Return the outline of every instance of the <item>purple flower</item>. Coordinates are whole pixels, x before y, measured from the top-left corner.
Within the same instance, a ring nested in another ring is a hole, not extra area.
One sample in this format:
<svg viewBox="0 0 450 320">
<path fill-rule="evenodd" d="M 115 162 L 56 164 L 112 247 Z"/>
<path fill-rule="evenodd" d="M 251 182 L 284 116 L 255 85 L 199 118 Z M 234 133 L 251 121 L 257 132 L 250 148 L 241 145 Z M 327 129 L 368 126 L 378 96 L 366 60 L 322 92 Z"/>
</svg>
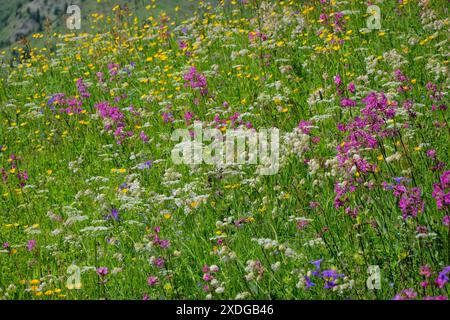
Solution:
<svg viewBox="0 0 450 320">
<path fill-rule="evenodd" d="M 100 267 L 96 269 L 96 273 L 101 277 L 103 277 L 107 275 L 108 273 L 108 268 L 106 267 Z"/>
<path fill-rule="evenodd" d="M 316 276 L 320 276 L 320 272 L 319 274 L 321 262 L 324 260 L 322 259 L 318 259 L 320 260 L 311 261 L 310 263 L 314 265 L 316 268 L 316 270 L 311 273 Z"/>
<path fill-rule="evenodd" d="M 138 169 L 142 170 L 151 168 L 153 163 L 151 160 L 149 160 L 145 162 L 140 164 L 136 167 L 138 167 Z"/>
<path fill-rule="evenodd" d="M 356 106 L 357 102 L 353 100 L 348 98 L 342 98 L 340 103 L 342 107 L 352 107 Z"/>
<path fill-rule="evenodd" d="M 326 282 L 324 287 L 325 289 L 329 289 L 335 287 L 336 285 L 335 281 L 339 278 L 345 277 L 344 276 L 343 274 L 338 274 L 336 270 L 332 269 L 330 269 L 322 272 L 322 276 L 325 281 Z"/>
<path fill-rule="evenodd" d="M 426 154 L 427 156 L 434 159 L 436 156 L 436 150 L 432 149 L 428 150 L 427 149 Z"/>
<path fill-rule="evenodd" d="M 141 131 L 140 134 L 140 139 L 143 140 L 141 141 L 145 143 L 149 141 L 149 139 L 147 135 L 146 135 L 144 131 Z"/>
<path fill-rule="evenodd" d="M 342 80 L 339 74 L 335 76 L 334 79 L 334 83 L 338 86 L 340 86 L 342 84 Z"/>
<path fill-rule="evenodd" d="M 298 125 L 298 128 L 305 134 L 309 134 L 311 130 L 311 128 L 310 128 L 312 124 L 310 121 L 301 120 Z"/>
<path fill-rule="evenodd" d="M 170 242 L 171 241 L 167 240 L 163 239 L 165 240 L 161 240 L 159 241 L 159 245 L 162 249 L 166 249 L 170 246 Z"/>
<path fill-rule="evenodd" d="M 208 273 L 205 273 L 203 276 L 203 280 L 207 282 L 211 281 L 213 278 L 213 276 Z"/>
<path fill-rule="evenodd" d="M 202 74 L 198 72 L 196 68 L 193 65 L 185 75 L 184 73 L 183 78 L 186 82 L 185 83 L 185 87 L 190 87 L 193 89 L 200 89 L 200 92 L 202 96 L 204 96 L 208 94 L 207 84 L 206 77 Z"/>
<path fill-rule="evenodd" d="M 450 206 L 450 171 L 445 171 L 442 175 L 440 179 L 440 183 L 434 183 L 433 188 L 432 197 L 435 198 L 437 206 L 439 210 L 443 210 L 444 208 L 445 207 Z"/>
<path fill-rule="evenodd" d="M 79 93 L 83 100 L 84 99 L 88 98 L 92 95 L 87 91 L 87 88 L 85 84 L 83 82 L 83 77 L 82 79 L 81 77 L 77 79 L 76 84 L 77 88 Z"/>
<path fill-rule="evenodd" d="M 315 285 L 308 276 L 304 276 L 306 287 L 306 288 L 310 288 L 314 286 L 315 286 Z"/>
<path fill-rule="evenodd" d="M 435 280 L 435 284 L 440 288 L 442 289 L 448 282 L 449 280 L 448 274 L 450 271 L 450 266 L 446 266 L 439 274 L 437 279 Z"/>
<path fill-rule="evenodd" d="M 152 262 L 153 265 L 159 268 L 163 268 L 165 263 L 164 259 L 161 257 L 157 257 L 159 258 L 154 259 Z"/>
<path fill-rule="evenodd" d="M 450 215 L 447 215 L 443 217 L 443 221 L 442 219 L 444 225 L 448 227 L 450 226 Z"/>
<path fill-rule="evenodd" d="M 116 208 L 112 208 L 110 213 L 106 216 L 106 220 L 110 220 L 113 219 L 117 221 L 119 220 L 119 214 L 120 214 L 118 210 Z"/>
<path fill-rule="evenodd" d="M 157 277 L 151 276 L 147 279 L 147 282 L 149 286 L 153 286 L 159 283 L 159 281 Z"/>
<path fill-rule="evenodd" d="M 35 248 L 36 244 L 36 240 L 32 239 L 33 240 L 29 240 L 27 244 L 28 251 L 32 251 Z"/>
<path fill-rule="evenodd" d="M 411 300 L 416 298 L 417 297 L 417 293 L 412 289 L 406 289 L 404 290 L 403 290 L 394 297 L 393 300 Z"/>
<path fill-rule="evenodd" d="M 354 93 L 355 93 L 356 89 L 355 88 L 355 84 L 352 82 L 348 84 L 348 88 L 349 92 Z"/>
</svg>

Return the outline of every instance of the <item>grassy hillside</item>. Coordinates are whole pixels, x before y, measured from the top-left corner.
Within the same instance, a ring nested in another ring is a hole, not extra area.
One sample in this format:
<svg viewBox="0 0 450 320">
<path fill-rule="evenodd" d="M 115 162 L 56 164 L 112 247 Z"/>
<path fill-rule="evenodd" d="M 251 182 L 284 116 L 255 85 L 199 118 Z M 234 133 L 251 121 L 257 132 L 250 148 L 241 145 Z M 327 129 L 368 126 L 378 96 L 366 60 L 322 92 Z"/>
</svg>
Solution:
<svg viewBox="0 0 450 320">
<path fill-rule="evenodd" d="M 188 10 L 173 11 L 173 19 L 156 9 L 169 6 L 166 0 L 135 12 L 108 4 L 89 16 L 89 28 L 74 32 L 44 30 L 30 38 L 35 42 L 14 44 L 15 61 L 0 54 L 0 299 L 448 299 L 450 291 L 450 171 L 449 56 L 450 23 L 447 1 L 373 1 L 381 11 L 380 29 L 368 29 L 367 22 L 375 18 L 376 11 L 368 10 L 366 0 L 246 1 L 187 2 Z M 245 147 L 225 157 L 220 148 L 236 133 L 247 135 Z M 263 139 L 268 130 L 279 133 L 278 138 Z M 185 162 L 177 157 L 184 146 Z M 199 158 L 187 157 L 195 151 Z"/>
</svg>

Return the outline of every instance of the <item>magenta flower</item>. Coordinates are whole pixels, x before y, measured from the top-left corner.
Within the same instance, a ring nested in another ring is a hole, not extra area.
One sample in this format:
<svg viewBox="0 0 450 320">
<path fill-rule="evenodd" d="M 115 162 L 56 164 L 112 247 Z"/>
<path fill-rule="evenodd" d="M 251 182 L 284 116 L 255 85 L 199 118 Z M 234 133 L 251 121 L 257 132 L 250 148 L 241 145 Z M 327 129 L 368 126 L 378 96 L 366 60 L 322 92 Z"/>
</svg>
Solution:
<svg viewBox="0 0 450 320">
<path fill-rule="evenodd" d="M 352 93 L 355 93 L 356 91 L 355 84 L 352 82 L 348 84 L 348 91 Z"/>
<path fill-rule="evenodd" d="M 302 120 L 299 122 L 298 127 L 304 134 L 309 134 L 311 130 L 311 128 L 312 122 L 308 121 Z"/>
<path fill-rule="evenodd" d="M 439 210 L 443 210 L 444 208 L 445 207 L 450 206 L 450 171 L 445 171 L 442 175 L 440 179 L 440 183 L 434 183 L 433 188 L 432 197 L 436 199 L 436 203 Z"/>
<path fill-rule="evenodd" d="M 340 86 L 342 84 L 342 80 L 339 74 L 335 76 L 334 79 L 334 83 L 338 86 Z"/>
<path fill-rule="evenodd" d="M 190 87 L 193 89 L 200 89 L 200 92 L 202 96 L 206 96 L 208 93 L 206 77 L 202 74 L 198 72 L 196 68 L 193 65 L 186 74 L 184 74 L 183 78 L 186 82 L 185 83 L 185 87 Z"/>
<path fill-rule="evenodd" d="M 416 298 L 417 297 L 417 293 L 412 289 L 406 289 L 404 290 L 403 290 L 394 297 L 393 300 L 411 300 Z"/>
<path fill-rule="evenodd" d="M 442 289 L 449 281 L 449 279 L 448 275 L 450 272 L 450 266 L 446 266 L 439 274 L 437 279 L 435 280 L 435 284 L 440 288 Z"/>
<path fill-rule="evenodd" d="M 443 221 L 442 219 L 444 225 L 448 227 L 450 226 L 450 216 L 448 215 L 447 215 L 443 217 Z"/>
<path fill-rule="evenodd" d="M 107 275 L 108 273 L 108 268 L 106 267 L 100 267 L 96 269 L 96 273 L 101 277 L 103 277 Z"/>
<path fill-rule="evenodd" d="M 431 268 L 427 265 L 425 265 L 420 268 L 420 274 L 426 277 L 427 278 L 431 277 L 432 273 L 432 272 Z"/>
<path fill-rule="evenodd" d="M 157 277 L 151 276 L 147 279 L 147 282 L 149 286 L 153 286 L 159 283 L 159 281 Z"/>
<path fill-rule="evenodd" d="M 163 268 L 165 263 L 164 259 L 161 257 L 157 257 L 159 258 L 154 259 L 152 263 L 155 266 L 159 268 Z"/>
<path fill-rule="evenodd" d="M 29 240 L 27 244 L 28 251 L 32 251 L 35 248 L 36 244 L 36 240 L 32 239 L 33 240 Z"/>
<path fill-rule="evenodd" d="M 426 154 L 427 156 L 434 159 L 436 156 L 436 150 L 432 149 L 428 150 L 427 149 Z"/>
<path fill-rule="evenodd" d="M 87 88 L 85 84 L 83 82 L 83 77 L 82 79 L 81 77 L 77 79 L 76 84 L 77 88 L 79 93 L 83 100 L 84 99 L 88 98 L 92 95 L 87 91 Z"/>
<path fill-rule="evenodd" d="M 147 135 L 146 135 L 144 131 L 141 131 L 140 134 L 140 139 L 143 140 L 141 141 L 145 143 L 149 141 L 149 139 Z"/>
</svg>

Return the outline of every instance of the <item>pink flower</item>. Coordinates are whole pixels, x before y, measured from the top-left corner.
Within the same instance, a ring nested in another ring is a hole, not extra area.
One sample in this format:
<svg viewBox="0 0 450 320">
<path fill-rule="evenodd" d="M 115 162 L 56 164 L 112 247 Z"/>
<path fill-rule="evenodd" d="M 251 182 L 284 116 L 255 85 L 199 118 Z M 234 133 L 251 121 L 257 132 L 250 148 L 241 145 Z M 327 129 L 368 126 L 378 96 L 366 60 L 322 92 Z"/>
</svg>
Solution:
<svg viewBox="0 0 450 320">
<path fill-rule="evenodd" d="M 147 135 L 146 135 L 144 131 L 141 131 L 140 134 L 140 139 L 145 143 L 149 141 L 149 139 Z"/>
<path fill-rule="evenodd" d="M 355 84 L 352 82 L 348 84 L 348 88 L 349 92 L 354 93 L 355 93 L 356 89 L 355 88 Z"/>
<path fill-rule="evenodd" d="M 427 156 L 434 159 L 436 156 L 436 150 L 432 149 L 428 150 L 427 149 L 426 154 Z"/>
<path fill-rule="evenodd" d="M 342 80 L 339 74 L 335 76 L 334 79 L 334 83 L 338 86 L 340 86 L 342 84 Z"/>
<path fill-rule="evenodd" d="M 153 286 L 159 283 L 159 281 L 157 277 L 151 276 L 147 279 L 147 282 L 149 286 Z"/>
<path fill-rule="evenodd" d="M 450 226 L 450 216 L 448 215 L 447 215 L 443 217 L 443 224 L 448 227 Z"/>
<path fill-rule="evenodd" d="M 32 251 L 35 248 L 36 244 L 36 240 L 29 240 L 27 244 L 28 251 Z"/>
<path fill-rule="evenodd" d="M 100 267 L 98 268 L 97 268 L 96 272 L 99 276 L 103 277 L 107 275 L 108 273 L 108 268 L 106 267 Z"/>
</svg>

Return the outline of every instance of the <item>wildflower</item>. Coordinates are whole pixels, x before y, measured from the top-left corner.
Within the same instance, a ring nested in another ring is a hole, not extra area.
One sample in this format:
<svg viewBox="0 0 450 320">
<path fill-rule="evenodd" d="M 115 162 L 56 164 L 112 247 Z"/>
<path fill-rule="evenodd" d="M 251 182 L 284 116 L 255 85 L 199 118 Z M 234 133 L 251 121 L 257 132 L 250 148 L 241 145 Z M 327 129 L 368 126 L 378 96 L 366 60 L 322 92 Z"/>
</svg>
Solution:
<svg viewBox="0 0 450 320">
<path fill-rule="evenodd" d="M 432 273 L 432 272 L 431 268 L 427 265 L 425 265 L 420 268 L 420 274 L 425 276 L 427 278 L 431 277 Z"/>
<path fill-rule="evenodd" d="M 159 281 L 157 277 L 151 276 L 147 279 L 147 282 L 149 286 L 153 286 L 159 283 Z"/>
<path fill-rule="evenodd" d="M 322 276 L 323 278 L 326 282 L 324 287 L 325 289 L 329 289 L 335 287 L 337 284 L 334 282 L 339 278 L 341 278 L 345 276 L 342 274 L 338 274 L 335 269 L 330 269 L 322 272 Z"/>
<path fill-rule="evenodd" d="M 89 98 L 91 95 L 87 90 L 86 86 L 83 82 L 83 78 L 78 78 L 76 82 L 76 84 L 78 91 L 80 95 L 83 99 Z"/>
<path fill-rule="evenodd" d="M 432 149 L 428 150 L 427 149 L 426 154 L 427 156 L 434 159 L 436 156 L 436 150 Z"/>
<path fill-rule="evenodd" d="M 106 267 L 100 267 L 96 269 L 96 273 L 101 277 L 103 277 L 107 275 L 108 273 L 108 268 Z"/>
<path fill-rule="evenodd" d="M 417 297 L 417 293 L 412 289 L 406 289 L 404 290 L 403 290 L 392 299 L 395 300 L 411 300 L 416 298 Z"/>
<path fill-rule="evenodd" d="M 321 263 L 324 260 L 322 259 L 318 259 L 320 260 L 311 261 L 310 263 L 314 265 L 317 268 L 315 269 L 317 270 L 313 271 L 313 275 L 317 275 L 315 276 L 321 275 L 319 274 Z"/>
<path fill-rule="evenodd" d="M 442 221 L 445 226 L 449 227 L 450 225 L 450 215 L 445 215 L 447 216 L 444 216 Z"/>
<path fill-rule="evenodd" d="M 440 179 L 440 183 L 437 183 L 433 184 L 433 188 L 432 197 L 435 198 L 437 206 L 439 210 L 443 210 L 444 208 L 445 207 L 450 206 L 450 171 L 446 171 L 441 175 Z"/>
<path fill-rule="evenodd" d="M 145 162 L 140 164 L 136 167 L 138 167 L 138 169 L 142 170 L 151 168 L 153 163 L 151 160 L 149 160 Z"/>
<path fill-rule="evenodd" d="M 298 123 L 298 128 L 305 134 L 309 134 L 311 130 L 311 125 L 313 124 L 309 121 L 301 120 L 299 124 Z"/>
<path fill-rule="evenodd" d="M 342 80 L 340 75 L 339 74 L 335 76 L 334 79 L 334 83 L 338 86 L 340 86 L 342 84 Z"/>
<path fill-rule="evenodd" d="M 304 276 L 306 287 L 306 288 L 310 288 L 314 286 L 316 285 L 311 281 L 310 277 L 306 276 Z"/>
<path fill-rule="evenodd" d="M 145 143 L 149 141 L 149 139 L 147 135 L 146 135 L 144 131 L 141 131 L 140 134 L 140 139 L 143 140 L 141 141 Z"/>
<path fill-rule="evenodd" d="M 449 281 L 449 279 L 448 275 L 450 272 L 450 266 L 446 266 L 439 274 L 437 280 L 436 278 L 435 283 L 438 287 L 442 289 Z"/>
<path fill-rule="evenodd" d="M 354 93 L 356 92 L 355 85 L 353 82 L 351 82 L 347 85 L 349 86 L 347 87 L 349 92 Z"/>
<path fill-rule="evenodd" d="M 185 86 L 186 87 L 190 86 L 193 90 L 199 88 L 200 90 L 201 95 L 204 96 L 208 94 L 207 84 L 206 77 L 197 71 L 197 70 L 193 65 L 185 75 L 184 73 L 183 79 L 186 81 Z"/>
<path fill-rule="evenodd" d="M 163 268 L 165 263 L 164 259 L 162 258 L 164 257 L 160 257 L 156 258 L 155 260 L 155 257 L 152 261 L 152 264 L 157 267 L 159 268 Z"/>
<path fill-rule="evenodd" d="M 33 240 L 29 240 L 27 244 L 27 247 L 28 251 L 32 251 L 35 248 L 36 244 L 36 240 L 32 239 Z"/>
<path fill-rule="evenodd" d="M 212 272 L 219 272 L 219 267 L 216 265 L 212 265 L 209 267 L 209 271 Z"/>
<path fill-rule="evenodd" d="M 106 216 L 106 220 L 110 220 L 112 219 L 118 221 L 119 219 L 119 214 L 120 214 L 118 210 L 116 208 L 112 208 L 110 213 Z"/>
</svg>

